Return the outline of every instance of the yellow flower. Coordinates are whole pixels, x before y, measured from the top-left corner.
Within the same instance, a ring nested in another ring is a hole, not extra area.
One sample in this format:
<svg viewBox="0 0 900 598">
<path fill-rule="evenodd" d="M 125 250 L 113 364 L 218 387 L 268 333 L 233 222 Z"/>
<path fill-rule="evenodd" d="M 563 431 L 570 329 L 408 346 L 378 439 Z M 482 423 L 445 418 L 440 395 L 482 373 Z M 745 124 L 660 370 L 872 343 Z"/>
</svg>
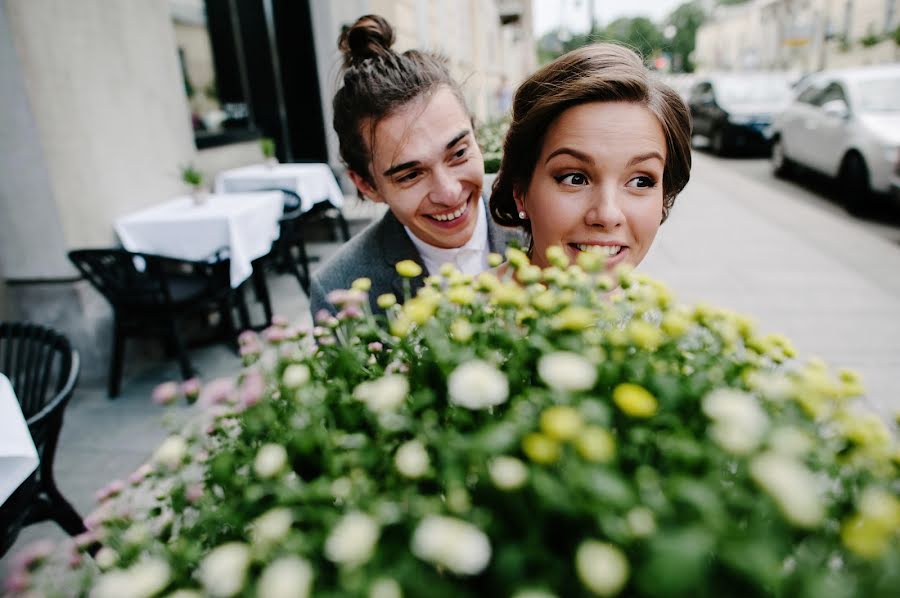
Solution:
<svg viewBox="0 0 900 598">
<path fill-rule="evenodd" d="M 517 269 L 530 263 L 530 262 L 526 253 L 516 248 L 510 247 L 506 249 L 506 257 L 513 268 Z"/>
<path fill-rule="evenodd" d="M 520 268 L 516 273 L 516 278 L 523 284 L 529 284 L 541 281 L 542 271 L 540 267 L 533 265 L 527 265 Z"/>
<path fill-rule="evenodd" d="M 417 324 L 422 325 L 434 316 L 438 303 L 427 297 L 417 296 L 406 303 L 403 308 L 404 315 L 411 321 Z"/>
<path fill-rule="evenodd" d="M 499 254 L 492 251 L 488 256 L 488 263 L 490 267 L 496 267 L 500 265 L 503 261 L 503 257 Z"/>
<path fill-rule="evenodd" d="M 522 440 L 522 447 L 523 451 L 530 460 L 539 464 L 551 464 L 558 460 L 560 453 L 560 446 L 558 442 L 543 434 L 539 433 L 530 433 Z"/>
<path fill-rule="evenodd" d="M 645 418 L 653 415 L 657 412 L 658 405 L 657 401 L 653 395 L 644 388 L 638 385 L 630 383 L 621 383 L 613 391 L 612 395 L 614 403 L 627 415 L 634 417 Z"/>
<path fill-rule="evenodd" d="M 453 322 L 450 327 L 450 333 L 452 338 L 458 342 L 465 343 L 469 341 L 473 335 L 474 331 L 469 321 L 461 318 Z"/>
<path fill-rule="evenodd" d="M 891 531 L 885 529 L 881 523 L 869 517 L 859 514 L 855 514 L 845 521 L 841 528 L 841 537 L 845 546 L 852 551 L 865 558 L 876 558 L 883 554 L 890 544 L 891 536 Z"/>
<path fill-rule="evenodd" d="M 396 263 L 396 270 L 401 277 L 408 278 L 414 278 L 420 276 L 422 273 L 422 268 L 419 264 L 412 260 L 404 260 Z"/>
<path fill-rule="evenodd" d="M 596 277 L 595 281 L 595 285 L 597 289 L 605 292 L 610 290 L 615 287 L 615 282 L 609 275 L 603 274 Z"/>
<path fill-rule="evenodd" d="M 545 254 L 549 263 L 554 266 L 561 269 L 567 268 L 569 264 L 569 260 L 563 248 L 557 245 L 552 245 L 546 249 Z"/>
<path fill-rule="evenodd" d="M 545 312 L 551 312 L 556 308 L 557 304 L 556 293 L 551 290 L 545 290 L 535 295 L 532 299 L 532 305 L 539 310 Z"/>
<path fill-rule="evenodd" d="M 558 441 L 568 441 L 575 437 L 579 432 L 583 425 L 583 420 L 580 413 L 574 407 L 558 405 L 547 408 L 541 413 L 540 420 L 540 429 L 549 437 Z"/>
<path fill-rule="evenodd" d="M 371 288 L 372 283 L 371 279 L 366 277 L 362 277 L 353 281 L 351 289 L 358 290 L 364 292 L 368 292 Z"/>
<path fill-rule="evenodd" d="M 509 306 L 516 307 L 524 305 L 527 301 L 527 292 L 519 285 L 513 282 L 500 284 L 491 290 L 491 299 L 493 303 L 503 306 Z"/>
<path fill-rule="evenodd" d="M 483 272 L 476 277 L 476 284 L 478 289 L 484 291 L 490 291 L 501 284 L 497 277 L 492 272 Z"/>
<path fill-rule="evenodd" d="M 551 266 L 544 269 L 542 275 L 544 281 L 552 283 L 559 283 L 560 277 L 564 276 L 564 272 L 559 268 L 555 266 Z"/>
<path fill-rule="evenodd" d="M 440 275 L 446 278 L 450 278 L 454 274 L 458 272 L 456 268 L 450 263 L 444 263 L 439 270 Z"/>
<path fill-rule="evenodd" d="M 602 428 L 595 426 L 589 426 L 584 428 L 575 440 L 574 445 L 578 453 L 585 459 L 592 462 L 602 463 L 606 463 L 610 461 L 614 458 L 616 449 L 615 440 L 610 432 Z"/>
<path fill-rule="evenodd" d="M 376 299 L 377 304 L 380 308 L 385 310 L 397 304 L 396 296 L 391 293 L 387 293 L 378 296 L 377 301 Z"/>
<path fill-rule="evenodd" d="M 591 273 L 597 272 L 603 270 L 605 263 L 605 256 L 591 251 L 583 251 L 585 252 L 580 252 L 576 259 L 576 264 L 586 272 Z"/>
<path fill-rule="evenodd" d="M 593 325 L 595 321 L 593 312 L 588 308 L 580 306 L 570 306 L 559 312 L 553 319 L 551 323 L 552 327 L 557 330 L 563 330 L 578 331 L 583 330 Z"/>
<path fill-rule="evenodd" d="M 405 314 L 401 314 L 390 322 L 389 329 L 392 335 L 403 338 L 408 335 L 412 327 L 413 323 Z"/>
<path fill-rule="evenodd" d="M 424 281 L 425 287 L 422 289 L 427 288 L 432 289 L 441 287 L 442 281 L 441 276 L 431 275 L 425 278 Z"/>
<path fill-rule="evenodd" d="M 471 287 L 467 286 L 457 286 L 450 289 L 446 292 L 446 297 L 451 302 L 460 305 L 469 305 L 475 300 L 476 294 L 475 290 Z"/>
<path fill-rule="evenodd" d="M 661 324 L 662 329 L 672 338 L 677 338 L 683 335 L 691 326 L 691 321 L 688 316 L 681 311 L 672 311 L 667 313 L 663 318 Z"/>
<path fill-rule="evenodd" d="M 634 320 L 627 327 L 628 333 L 633 342 L 640 348 L 651 352 L 656 350 L 663 342 L 663 335 L 661 330 L 652 324 L 643 320 Z"/>
</svg>

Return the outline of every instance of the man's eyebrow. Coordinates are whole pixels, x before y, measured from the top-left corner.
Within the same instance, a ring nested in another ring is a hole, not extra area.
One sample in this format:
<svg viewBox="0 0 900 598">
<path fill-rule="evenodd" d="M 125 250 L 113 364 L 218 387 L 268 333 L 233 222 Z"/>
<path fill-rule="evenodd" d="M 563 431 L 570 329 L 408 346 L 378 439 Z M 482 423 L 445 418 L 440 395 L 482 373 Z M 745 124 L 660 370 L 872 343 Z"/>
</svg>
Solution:
<svg viewBox="0 0 900 598">
<path fill-rule="evenodd" d="M 647 153 L 638 155 L 632 158 L 628 163 L 627 167 L 631 167 L 644 161 L 652 159 L 657 159 L 664 164 L 665 160 L 660 153 L 655 151 L 652 151 Z"/>
<path fill-rule="evenodd" d="M 391 167 L 383 172 L 384 177 L 390 176 L 396 173 L 421 164 L 419 160 L 407 162 L 397 165 Z"/>
<path fill-rule="evenodd" d="M 545 162 L 549 162 L 552 158 L 558 155 L 568 154 L 586 163 L 593 165 L 594 161 L 592 157 L 585 153 L 575 149 L 564 147 L 557 149 L 550 153 Z"/>
<path fill-rule="evenodd" d="M 407 162 L 393 166 L 383 172 L 383 176 L 390 176 L 396 173 L 421 164 L 419 160 Z M 463 139 L 471 133 L 471 129 L 467 129 L 457 134 L 451 141 L 447 143 L 446 148 L 448 150 L 452 148 Z"/>
<path fill-rule="evenodd" d="M 450 149 L 454 146 L 460 141 L 471 133 L 472 130 L 466 129 L 455 136 L 451 141 L 446 144 L 446 149 Z"/>
</svg>

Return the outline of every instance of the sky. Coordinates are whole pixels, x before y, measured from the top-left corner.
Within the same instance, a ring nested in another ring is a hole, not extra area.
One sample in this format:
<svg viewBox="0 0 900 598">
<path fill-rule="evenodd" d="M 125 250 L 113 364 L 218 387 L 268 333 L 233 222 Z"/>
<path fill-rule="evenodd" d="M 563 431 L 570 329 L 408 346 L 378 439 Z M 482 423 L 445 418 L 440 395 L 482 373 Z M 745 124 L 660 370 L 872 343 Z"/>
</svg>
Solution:
<svg viewBox="0 0 900 598">
<path fill-rule="evenodd" d="M 548 31 L 564 25 L 572 32 L 582 32 L 588 29 L 588 15 L 590 0 L 533 0 L 534 20 L 534 33 L 539 37 Z M 619 17 L 645 16 L 658 23 L 685 0 L 593 0 L 596 18 L 601 26 Z"/>
</svg>

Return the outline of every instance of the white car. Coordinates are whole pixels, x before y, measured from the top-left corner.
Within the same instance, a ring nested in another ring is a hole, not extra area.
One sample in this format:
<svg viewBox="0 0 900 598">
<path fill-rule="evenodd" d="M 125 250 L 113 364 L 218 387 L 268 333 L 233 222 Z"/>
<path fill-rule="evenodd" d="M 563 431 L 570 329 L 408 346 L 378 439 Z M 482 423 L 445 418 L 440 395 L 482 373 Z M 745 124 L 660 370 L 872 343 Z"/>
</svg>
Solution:
<svg viewBox="0 0 900 598">
<path fill-rule="evenodd" d="M 796 164 L 837 178 L 841 185 L 842 199 L 849 210 L 861 209 L 872 196 L 872 192 L 890 194 L 895 170 L 900 162 L 900 63 L 882 66 L 823 72 L 811 76 L 803 82 L 798 93 L 787 109 L 778 116 L 773 124 L 772 169 L 777 176 L 787 176 Z"/>
</svg>

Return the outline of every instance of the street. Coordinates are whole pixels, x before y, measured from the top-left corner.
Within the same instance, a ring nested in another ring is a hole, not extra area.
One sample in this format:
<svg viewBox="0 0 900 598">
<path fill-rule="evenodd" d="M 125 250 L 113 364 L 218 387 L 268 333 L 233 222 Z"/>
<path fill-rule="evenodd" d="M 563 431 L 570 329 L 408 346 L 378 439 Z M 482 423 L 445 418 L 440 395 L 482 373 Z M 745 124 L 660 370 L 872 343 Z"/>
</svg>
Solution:
<svg viewBox="0 0 900 598">
<path fill-rule="evenodd" d="M 895 213 L 885 224 L 850 216 L 828 193 L 828 181 L 780 181 L 771 176 L 765 159 L 747 158 L 720 159 L 695 149 L 691 182 L 677 199 L 668 221 L 661 227 L 658 239 L 641 269 L 669 283 L 678 297 L 691 302 L 704 301 L 752 315 L 763 332 L 782 332 L 792 339 L 801 357 L 820 356 L 834 366 L 850 367 L 862 372 L 870 405 L 889 419 L 900 409 L 897 391 L 900 376 L 900 220 Z"/>
</svg>

